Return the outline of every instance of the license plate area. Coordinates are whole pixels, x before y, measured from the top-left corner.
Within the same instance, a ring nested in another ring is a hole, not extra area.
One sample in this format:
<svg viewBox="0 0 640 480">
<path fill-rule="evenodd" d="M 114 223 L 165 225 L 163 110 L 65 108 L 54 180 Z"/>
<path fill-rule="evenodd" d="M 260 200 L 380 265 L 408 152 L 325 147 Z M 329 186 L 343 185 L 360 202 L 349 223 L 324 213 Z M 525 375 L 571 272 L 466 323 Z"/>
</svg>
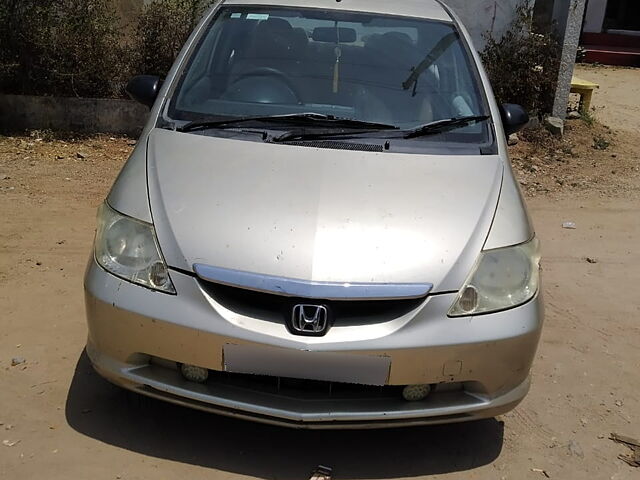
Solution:
<svg viewBox="0 0 640 480">
<path fill-rule="evenodd" d="M 323 352 L 315 352 L 249 345 L 226 344 L 224 348 L 224 368 L 226 372 L 291 378 L 381 386 L 386 384 L 388 380 L 391 366 L 391 358 L 386 356 L 359 355 L 347 353 Z"/>
</svg>

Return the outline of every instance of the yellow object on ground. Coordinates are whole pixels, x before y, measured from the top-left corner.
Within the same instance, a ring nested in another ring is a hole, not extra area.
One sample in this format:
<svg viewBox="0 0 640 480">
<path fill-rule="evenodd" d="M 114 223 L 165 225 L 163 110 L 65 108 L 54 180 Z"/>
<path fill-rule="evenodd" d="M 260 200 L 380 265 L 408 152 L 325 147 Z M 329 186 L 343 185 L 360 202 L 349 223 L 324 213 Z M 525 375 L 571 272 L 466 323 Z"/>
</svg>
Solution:
<svg viewBox="0 0 640 480">
<path fill-rule="evenodd" d="M 576 93 L 581 96 L 580 105 L 581 111 L 589 111 L 591 103 L 593 92 L 596 88 L 600 88 L 598 84 L 579 78 L 574 75 L 572 78 L 571 87 L 571 93 Z"/>
</svg>

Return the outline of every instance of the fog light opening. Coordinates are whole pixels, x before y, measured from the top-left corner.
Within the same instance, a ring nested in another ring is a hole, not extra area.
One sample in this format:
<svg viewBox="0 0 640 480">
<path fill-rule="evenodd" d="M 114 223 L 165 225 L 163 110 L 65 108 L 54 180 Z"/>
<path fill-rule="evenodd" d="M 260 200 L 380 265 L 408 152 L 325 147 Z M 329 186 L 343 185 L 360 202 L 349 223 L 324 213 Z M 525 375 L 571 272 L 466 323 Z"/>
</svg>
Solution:
<svg viewBox="0 0 640 480">
<path fill-rule="evenodd" d="M 161 262 L 156 262 L 151 266 L 149 276 L 150 281 L 154 287 L 162 287 L 166 285 L 169 280 L 168 274 L 165 265 Z"/>
<path fill-rule="evenodd" d="M 469 313 L 473 312 L 478 306 L 478 292 L 475 287 L 470 285 L 466 287 L 460 299 L 459 305 L 464 312 Z"/>
<path fill-rule="evenodd" d="M 182 364 L 180 368 L 182 374 L 185 379 L 192 382 L 197 383 L 203 383 L 207 381 L 209 375 L 209 371 L 204 368 L 192 365 L 186 364 Z"/>
<path fill-rule="evenodd" d="M 416 385 L 409 385 L 404 388 L 402 393 L 404 400 L 412 402 L 424 400 L 430 393 L 431 391 L 431 386 L 427 384 L 420 384 Z"/>
</svg>

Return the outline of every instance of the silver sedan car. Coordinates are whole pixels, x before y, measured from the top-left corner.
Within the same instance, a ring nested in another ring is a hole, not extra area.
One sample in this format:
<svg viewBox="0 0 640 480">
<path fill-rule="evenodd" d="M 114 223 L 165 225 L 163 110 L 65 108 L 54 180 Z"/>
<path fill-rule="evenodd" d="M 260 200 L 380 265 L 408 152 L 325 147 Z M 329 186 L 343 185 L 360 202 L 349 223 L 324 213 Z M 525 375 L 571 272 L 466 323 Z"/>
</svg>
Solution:
<svg viewBox="0 0 640 480">
<path fill-rule="evenodd" d="M 498 105 L 467 31 L 450 9 L 435 0 L 275 0 L 224 0 L 216 3 L 193 33 L 164 81 L 152 76 L 134 77 L 127 88 L 131 96 L 151 108 L 150 118 L 135 149 L 99 211 L 95 247 L 85 277 L 88 334 L 87 353 L 95 369 L 109 381 L 140 394 L 220 414 L 274 424 L 311 428 L 362 428 L 458 422 L 495 416 L 514 408 L 526 395 L 543 321 L 539 279 L 539 247 L 509 161 L 505 137 L 527 123 L 528 116 L 517 104 Z"/>
</svg>

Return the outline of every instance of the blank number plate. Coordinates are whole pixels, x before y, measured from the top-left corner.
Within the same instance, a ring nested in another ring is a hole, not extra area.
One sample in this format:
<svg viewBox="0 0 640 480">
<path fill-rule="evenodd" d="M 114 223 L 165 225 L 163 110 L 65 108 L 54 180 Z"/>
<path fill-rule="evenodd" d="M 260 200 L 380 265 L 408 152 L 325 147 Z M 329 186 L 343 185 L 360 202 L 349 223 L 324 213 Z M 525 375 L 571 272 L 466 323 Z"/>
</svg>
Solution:
<svg viewBox="0 0 640 480">
<path fill-rule="evenodd" d="M 224 367 L 227 372 L 285 377 L 294 378 L 371 385 L 386 385 L 389 376 L 391 364 L 391 358 L 384 356 L 374 356 L 327 352 L 315 352 L 248 345 L 239 345 L 227 344 L 224 348 Z"/>
</svg>

